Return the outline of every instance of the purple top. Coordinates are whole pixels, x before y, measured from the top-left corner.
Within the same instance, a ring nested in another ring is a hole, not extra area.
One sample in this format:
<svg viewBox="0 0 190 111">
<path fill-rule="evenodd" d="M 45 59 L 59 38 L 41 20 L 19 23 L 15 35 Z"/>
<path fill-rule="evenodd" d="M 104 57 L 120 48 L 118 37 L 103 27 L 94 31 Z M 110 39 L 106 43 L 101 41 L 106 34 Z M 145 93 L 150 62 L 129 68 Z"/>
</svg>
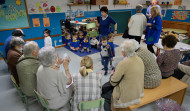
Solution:
<svg viewBox="0 0 190 111">
<path fill-rule="evenodd" d="M 176 49 L 173 50 L 167 51 L 165 51 L 165 52 L 158 55 L 157 60 L 158 65 L 161 71 L 161 73 L 163 77 L 167 77 L 171 76 L 174 72 L 174 69 L 176 69 L 178 65 L 178 64 L 180 61 L 180 50 Z"/>
</svg>

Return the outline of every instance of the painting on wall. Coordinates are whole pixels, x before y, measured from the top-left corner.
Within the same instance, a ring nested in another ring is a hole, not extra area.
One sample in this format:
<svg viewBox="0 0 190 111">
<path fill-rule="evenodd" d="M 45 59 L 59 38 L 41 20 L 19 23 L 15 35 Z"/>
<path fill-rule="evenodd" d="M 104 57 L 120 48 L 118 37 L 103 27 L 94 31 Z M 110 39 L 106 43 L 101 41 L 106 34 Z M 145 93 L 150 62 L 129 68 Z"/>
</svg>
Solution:
<svg viewBox="0 0 190 111">
<path fill-rule="evenodd" d="M 6 0 L 5 2 L 1 2 L 0 13 L 0 31 L 7 30 L 11 30 L 19 28 L 23 29 L 24 28 L 30 28 L 30 23 L 29 19 L 26 5 L 26 1 L 24 0 Z"/>
<path fill-rule="evenodd" d="M 189 19 L 190 15 L 190 11 L 173 11 L 172 16 L 171 20 L 172 19 L 179 20 L 185 20 Z"/>
<path fill-rule="evenodd" d="M 182 0 L 175 0 L 174 3 L 174 5 L 181 5 L 182 4 Z"/>
</svg>

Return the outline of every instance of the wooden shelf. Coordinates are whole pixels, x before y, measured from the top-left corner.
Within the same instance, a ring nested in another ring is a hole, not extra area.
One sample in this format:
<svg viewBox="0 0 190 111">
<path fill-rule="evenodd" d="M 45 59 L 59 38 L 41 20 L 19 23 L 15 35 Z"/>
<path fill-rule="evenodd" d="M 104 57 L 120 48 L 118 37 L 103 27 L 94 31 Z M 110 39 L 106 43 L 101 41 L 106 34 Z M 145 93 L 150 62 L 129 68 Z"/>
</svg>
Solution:
<svg viewBox="0 0 190 111">
<path fill-rule="evenodd" d="M 67 6 L 87 6 L 91 4 L 89 4 L 67 4 Z"/>
<path fill-rule="evenodd" d="M 174 4 L 159 4 L 157 5 L 164 6 L 172 6 Z M 148 6 L 152 4 L 141 4 L 143 5 L 147 5 Z"/>
<path fill-rule="evenodd" d="M 115 5 L 129 5 L 129 3 L 119 3 L 117 4 L 112 4 Z"/>
</svg>

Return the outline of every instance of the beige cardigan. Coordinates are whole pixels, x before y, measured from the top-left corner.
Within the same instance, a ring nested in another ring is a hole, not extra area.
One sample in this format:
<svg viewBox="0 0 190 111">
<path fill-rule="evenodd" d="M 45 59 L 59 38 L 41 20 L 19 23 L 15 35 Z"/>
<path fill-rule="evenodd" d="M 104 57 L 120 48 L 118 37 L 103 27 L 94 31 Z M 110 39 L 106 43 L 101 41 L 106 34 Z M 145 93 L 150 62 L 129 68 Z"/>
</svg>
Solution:
<svg viewBox="0 0 190 111">
<path fill-rule="evenodd" d="M 114 88 L 112 95 L 112 102 L 114 107 L 117 108 L 126 108 L 131 105 L 136 104 L 138 104 L 143 96 L 144 96 L 144 65 L 142 61 L 137 55 L 130 57 L 125 59 L 118 63 L 116 70 L 112 77 L 110 83 L 114 86 L 117 84 L 113 82 L 115 82 L 119 81 L 121 78 L 123 74 L 124 76 L 119 85 Z"/>
</svg>

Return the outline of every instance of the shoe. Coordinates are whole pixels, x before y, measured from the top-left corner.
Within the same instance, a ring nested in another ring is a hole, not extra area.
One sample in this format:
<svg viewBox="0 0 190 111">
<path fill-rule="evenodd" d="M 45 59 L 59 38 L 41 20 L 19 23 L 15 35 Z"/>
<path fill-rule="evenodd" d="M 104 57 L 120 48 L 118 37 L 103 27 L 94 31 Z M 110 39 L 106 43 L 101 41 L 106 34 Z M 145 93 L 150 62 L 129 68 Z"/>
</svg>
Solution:
<svg viewBox="0 0 190 111">
<path fill-rule="evenodd" d="M 81 51 L 83 54 L 84 50 L 84 49 L 82 49 Z"/>
<path fill-rule="evenodd" d="M 101 69 L 104 70 L 104 68 Z"/>
<path fill-rule="evenodd" d="M 107 71 L 105 71 L 104 75 L 107 75 Z"/>
</svg>

